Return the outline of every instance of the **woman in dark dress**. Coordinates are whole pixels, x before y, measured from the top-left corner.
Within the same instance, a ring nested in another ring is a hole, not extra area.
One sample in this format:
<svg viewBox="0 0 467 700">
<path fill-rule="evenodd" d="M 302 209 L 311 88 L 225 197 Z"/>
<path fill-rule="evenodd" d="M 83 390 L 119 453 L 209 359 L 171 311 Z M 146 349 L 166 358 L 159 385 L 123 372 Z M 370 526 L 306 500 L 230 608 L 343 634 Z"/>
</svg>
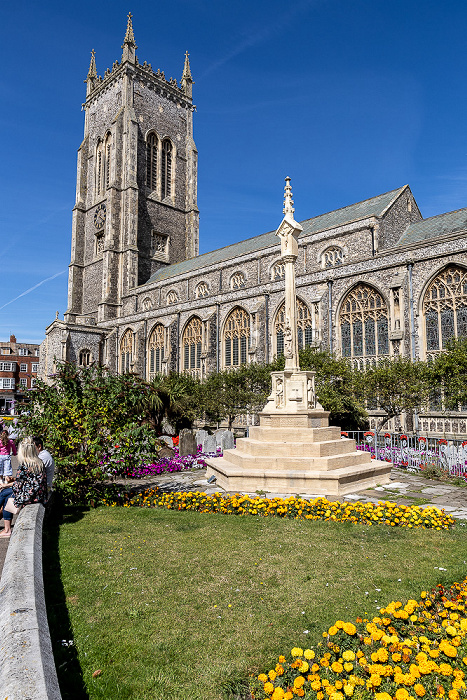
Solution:
<svg viewBox="0 0 467 700">
<path fill-rule="evenodd" d="M 17 513 L 23 506 L 33 503 L 45 503 L 47 499 L 47 477 L 43 462 L 38 458 L 35 444 L 32 437 L 27 437 L 21 441 L 18 451 L 18 459 L 19 465 L 15 480 L 9 487 L 0 491 L 0 497 L 4 504 L 3 511 L 3 517 L 5 525 L 4 531 L 0 534 L 0 538 L 5 538 L 11 536 L 11 521 L 13 514 Z"/>
</svg>

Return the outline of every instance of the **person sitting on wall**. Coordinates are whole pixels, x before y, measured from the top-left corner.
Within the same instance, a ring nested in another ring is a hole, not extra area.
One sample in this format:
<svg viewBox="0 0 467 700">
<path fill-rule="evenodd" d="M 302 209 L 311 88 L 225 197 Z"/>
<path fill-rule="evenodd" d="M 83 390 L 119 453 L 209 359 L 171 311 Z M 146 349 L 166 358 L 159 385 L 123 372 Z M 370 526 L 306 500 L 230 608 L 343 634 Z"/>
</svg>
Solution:
<svg viewBox="0 0 467 700">
<path fill-rule="evenodd" d="M 0 434 L 0 478 L 4 478 L 12 475 L 11 454 L 16 455 L 17 453 L 14 441 L 10 439 L 8 431 L 4 429 Z"/>
<path fill-rule="evenodd" d="M 42 461 L 44 465 L 46 471 L 47 477 L 47 482 L 48 494 L 51 491 L 55 468 L 55 463 L 53 458 L 49 451 L 44 449 L 42 437 L 37 436 L 33 438 L 36 446 L 38 456 Z"/>
<path fill-rule="evenodd" d="M 11 534 L 11 521 L 14 514 L 18 513 L 23 506 L 34 503 L 40 503 L 45 504 L 47 500 L 47 475 L 42 460 L 38 458 L 36 446 L 32 437 L 27 437 L 21 441 L 18 451 L 18 459 L 19 465 L 15 480 L 4 489 L 2 493 L 2 501 L 7 498 L 6 502 L 3 508 L 3 517 L 5 525 L 4 531 L 0 534 L 0 538 L 8 538 Z"/>
</svg>

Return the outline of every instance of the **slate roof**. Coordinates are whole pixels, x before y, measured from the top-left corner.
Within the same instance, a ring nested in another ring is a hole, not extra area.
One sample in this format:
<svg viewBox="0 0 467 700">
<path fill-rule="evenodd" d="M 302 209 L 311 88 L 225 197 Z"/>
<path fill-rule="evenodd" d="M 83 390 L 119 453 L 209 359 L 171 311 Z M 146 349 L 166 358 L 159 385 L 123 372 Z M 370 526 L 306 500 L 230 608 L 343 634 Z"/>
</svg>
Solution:
<svg viewBox="0 0 467 700">
<path fill-rule="evenodd" d="M 242 241 L 160 269 L 153 274 L 146 284 L 167 279 L 208 266 L 228 261 L 237 257 L 280 244 L 274 230 Z M 304 229 L 301 236 L 341 226 L 346 224 L 373 216 L 377 217 L 382 215 L 385 211 L 399 196 L 406 186 L 383 194 L 300 222 Z"/>
<path fill-rule="evenodd" d="M 404 232 L 396 245 L 407 245 L 423 241 L 461 231 L 467 229 L 467 208 L 463 208 L 455 211 L 442 214 L 410 224 Z"/>
</svg>

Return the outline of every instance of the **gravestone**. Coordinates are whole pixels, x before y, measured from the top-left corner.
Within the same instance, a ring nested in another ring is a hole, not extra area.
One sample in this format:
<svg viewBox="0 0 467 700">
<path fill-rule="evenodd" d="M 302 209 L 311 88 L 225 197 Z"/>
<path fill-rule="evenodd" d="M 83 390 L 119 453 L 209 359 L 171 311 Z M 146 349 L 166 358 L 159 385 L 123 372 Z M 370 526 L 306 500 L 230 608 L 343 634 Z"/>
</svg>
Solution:
<svg viewBox="0 0 467 700">
<path fill-rule="evenodd" d="M 196 439 L 197 445 L 203 445 L 205 439 L 208 435 L 207 431 L 203 429 L 199 429 L 196 433 Z"/>
<path fill-rule="evenodd" d="M 217 445 L 216 436 L 214 435 L 207 435 L 203 443 L 202 449 L 204 453 L 216 454 L 217 450 Z"/>
<path fill-rule="evenodd" d="M 197 445 L 195 436 L 192 430 L 187 429 L 183 429 L 180 433 L 179 438 L 179 456 L 185 456 L 192 455 L 196 456 L 197 452 Z"/>
<path fill-rule="evenodd" d="M 221 448 L 222 446 L 222 451 L 229 449 L 233 449 L 235 447 L 233 431 L 227 430 L 223 433 L 222 437 Z"/>
<path fill-rule="evenodd" d="M 167 435 L 161 435 L 160 438 L 162 440 L 170 447 L 173 447 L 173 442 L 172 437 L 171 437 Z"/>
<path fill-rule="evenodd" d="M 217 446 L 221 447 L 222 445 L 222 437 L 225 432 L 226 432 L 225 429 L 217 429 L 214 434 L 216 438 L 216 440 Z"/>
</svg>

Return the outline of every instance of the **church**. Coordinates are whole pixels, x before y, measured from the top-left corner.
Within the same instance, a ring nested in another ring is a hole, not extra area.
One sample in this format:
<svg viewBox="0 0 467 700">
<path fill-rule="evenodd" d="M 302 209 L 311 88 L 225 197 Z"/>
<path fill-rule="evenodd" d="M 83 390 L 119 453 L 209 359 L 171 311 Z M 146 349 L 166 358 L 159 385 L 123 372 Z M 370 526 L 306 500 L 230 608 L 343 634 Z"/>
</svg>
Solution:
<svg viewBox="0 0 467 700">
<path fill-rule="evenodd" d="M 65 360 L 85 366 L 95 361 L 119 373 L 131 371 L 149 380 L 157 373 L 188 372 L 202 379 L 213 371 L 252 362 L 268 362 L 284 350 L 284 266 L 280 258 L 280 241 L 272 231 L 199 256 L 199 214 L 197 206 L 197 151 L 193 136 L 192 77 L 187 53 L 180 82 L 138 60 L 130 14 L 120 58 L 99 77 L 93 52 L 86 85 L 84 138 L 78 151 L 76 202 L 74 206 L 67 309 L 63 320 L 57 318 L 47 327 L 40 353 L 40 373 L 44 378 L 53 373 L 56 360 Z M 393 190 L 300 222 L 302 227 L 296 268 L 298 344 L 327 350 L 349 358 L 358 368 L 398 354 L 424 360 L 441 352 L 450 338 L 467 336 L 467 208 L 424 219 L 407 184 Z M 467 416 L 462 411 L 447 413 L 436 407 L 419 417 L 419 431 L 434 435 L 467 435 Z M 396 418 L 390 427 L 408 429 Z M 376 411 L 369 421 L 373 428 Z M 282 218 L 278 201 L 278 223 Z"/>
</svg>

